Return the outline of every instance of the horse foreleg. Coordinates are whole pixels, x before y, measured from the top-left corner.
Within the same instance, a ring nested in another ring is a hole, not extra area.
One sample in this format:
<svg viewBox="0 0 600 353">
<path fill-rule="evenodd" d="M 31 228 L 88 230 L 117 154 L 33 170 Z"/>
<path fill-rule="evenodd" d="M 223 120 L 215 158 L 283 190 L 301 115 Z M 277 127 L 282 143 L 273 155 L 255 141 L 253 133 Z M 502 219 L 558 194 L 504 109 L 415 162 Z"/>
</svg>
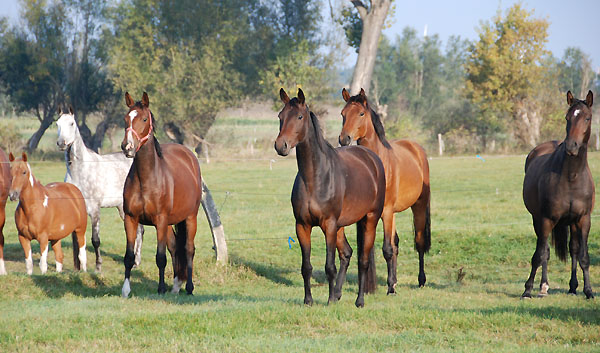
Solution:
<svg viewBox="0 0 600 353">
<path fill-rule="evenodd" d="M 374 283 L 368 283 L 367 278 L 367 271 L 369 271 L 369 259 L 370 253 L 373 248 L 376 232 L 376 228 L 379 217 L 376 217 L 373 213 L 369 213 L 357 223 L 357 238 L 359 246 L 358 263 L 359 290 L 355 305 L 358 307 L 364 307 L 364 295 L 368 287 L 376 287 L 376 278 L 372 279 Z"/>
<path fill-rule="evenodd" d="M 173 227 L 169 226 L 167 229 L 167 248 L 171 256 L 173 269 L 174 279 L 172 293 L 176 294 L 179 293 L 181 286 L 183 282 L 178 276 L 180 264 L 177 258 L 177 249 L 176 236 L 173 230 Z"/>
<path fill-rule="evenodd" d="M 571 259 L 571 278 L 569 284 L 569 294 L 576 295 L 576 290 L 578 286 L 577 273 L 577 266 L 579 253 L 580 249 L 581 235 L 577 230 L 576 226 L 573 223 L 570 227 L 570 237 L 569 248 Z"/>
<path fill-rule="evenodd" d="M 542 270 L 542 277 L 540 283 L 540 292 L 538 293 L 538 297 L 545 297 L 548 293 L 549 288 L 547 271 L 549 258 L 550 258 L 550 250 L 548 242 L 546 245 L 545 257 L 542 260 L 541 264 Z"/>
<path fill-rule="evenodd" d="M 160 218 L 156 225 L 157 241 L 156 264 L 159 270 L 159 278 L 158 293 L 163 295 L 166 291 L 166 287 L 164 279 L 164 274 L 167 261 L 166 256 L 166 252 L 167 234 L 169 226 L 166 222 L 165 216 Z"/>
<path fill-rule="evenodd" d="M 584 293 L 587 299 L 594 298 L 589 276 L 589 258 L 587 241 L 591 224 L 590 216 L 589 214 L 581 218 L 577 228 L 581 235 L 581 246 L 579 250 L 579 264 L 583 271 L 584 285 Z"/>
<path fill-rule="evenodd" d="M 412 207 L 415 236 L 414 240 L 416 249 L 419 257 L 419 270 L 418 279 L 419 287 L 423 287 L 426 282 L 426 276 L 424 270 L 424 254 L 429 251 L 431 244 L 431 240 L 429 198 L 429 193 L 427 192 L 422 195 L 421 197 Z"/>
<path fill-rule="evenodd" d="M 131 270 L 134 264 L 134 246 L 136 234 L 136 230 L 138 225 L 138 220 L 128 215 L 126 215 L 124 219 L 124 226 L 126 234 L 126 252 L 124 258 L 125 274 L 124 283 L 122 289 L 122 296 L 126 298 L 128 297 L 131 291 L 130 286 L 130 278 Z"/>
<path fill-rule="evenodd" d="M 41 255 L 39 265 L 41 273 L 44 274 L 47 272 L 47 266 L 48 244 L 48 240 L 46 235 L 41 235 L 38 237 L 38 241 L 40 245 L 40 251 Z"/>
<path fill-rule="evenodd" d="M 335 294 L 335 283 L 337 272 L 335 261 L 335 255 L 337 239 L 337 234 L 338 230 L 336 220 L 327 220 L 321 227 L 325 235 L 326 249 L 326 256 L 325 271 L 327 276 L 329 287 L 329 293 L 328 304 L 332 302 L 336 301 Z"/>
<path fill-rule="evenodd" d="M 62 250 L 61 241 L 62 240 L 51 240 L 51 245 L 55 255 L 56 269 L 58 273 L 62 272 L 63 266 L 64 255 Z"/>
<path fill-rule="evenodd" d="M 99 235 L 100 223 L 100 213 L 98 209 L 91 217 L 92 223 L 92 243 L 95 251 L 96 259 L 96 272 L 101 272 L 102 260 L 99 248 L 100 248 L 100 239 Z"/>
<path fill-rule="evenodd" d="M 349 244 L 345 235 L 344 229 L 343 227 L 338 230 L 336 243 L 340 264 L 340 268 L 337 276 L 334 297 L 335 300 L 339 300 L 342 295 L 342 287 L 345 281 L 350 259 L 352 255 L 352 249 Z"/>
<path fill-rule="evenodd" d="M 31 241 L 23 236 L 24 235 L 19 234 L 19 240 L 23 249 L 25 256 L 26 270 L 28 275 L 31 275 L 33 271 L 33 264 L 31 246 Z"/>
<path fill-rule="evenodd" d="M 387 264 L 388 273 L 387 280 L 388 287 L 387 294 L 394 294 L 397 281 L 397 262 L 398 248 L 397 244 L 398 237 L 395 228 L 395 219 L 393 211 L 385 210 L 388 211 L 382 217 L 384 228 L 384 238 L 382 252 Z"/>
<path fill-rule="evenodd" d="M 310 279 L 312 275 L 312 266 L 310 261 L 311 247 L 311 231 L 312 227 L 307 225 L 296 223 L 296 232 L 299 243 L 301 248 L 302 256 L 302 263 L 301 272 L 303 277 L 305 294 L 304 299 L 304 304 L 311 306 L 313 302 L 311 291 Z"/>
<path fill-rule="evenodd" d="M 186 272 L 187 270 L 186 292 L 188 295 L 192 295 L 194 289 L 193 280 L 193 260 L 195 253 L 195 246 L 194 242 L 197 228 L 197 214 L 194 214 L 187 218 L 185 225 L 186 225 L 186 243 L 185 247 L 187 263 Z M 185 264 L 181 264 L 182 267 Z"/>
<path fill-rule="evenodd" d="M 525 284 L 525 290 L 521 298 L 531 298 L 531 293 L 537 269 L 542 262 L 542 259 L 546 257 L 546 252 L 548 248 L 548 236 L 554 225 L 551 220 L 546 218 L 538 219 L 534 218 L 533 222 L 536 235 L 537 235 L 537 240 L 536 249 L 531 260 L 531 270 L 530 275 Z"/>
</svg>

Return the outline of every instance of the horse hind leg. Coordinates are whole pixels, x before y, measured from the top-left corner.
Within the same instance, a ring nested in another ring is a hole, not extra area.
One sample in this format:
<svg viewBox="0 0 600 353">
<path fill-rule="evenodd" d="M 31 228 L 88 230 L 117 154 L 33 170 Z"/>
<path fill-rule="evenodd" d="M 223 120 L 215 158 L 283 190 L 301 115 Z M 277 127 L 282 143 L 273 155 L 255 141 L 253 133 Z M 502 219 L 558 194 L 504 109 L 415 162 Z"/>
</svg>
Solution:
<svg viewBox="0 0 600 353">
<path fill-rule="evenodd" d="M 587 243 L 591 224 L 590 216 L 589 214 L 581 218 L 578 227 L 581 234 L 581 244 L 578 254 L 578 258 L 580 266 L 583 270 L 584 288 L 584 293 L 587 299 L 594 298 L 590 280 L 589 269 L 589 265 L 590 263 L 589 258 L 588 247 Z"/>
<path fill-rule="evenodd" d="M 136 268 L 140 265 L 141 261 L 142 244 L 143 242 L 144 228 L 142 224 L 139 224 L 136 233 L 136 238 L 134 247 L 135 257 L 134 268 Z"/>
<path fill-rule="evenodd" d="M 368 273 L 372 264 L 373 248 L 376 232 L 376 228 L 379 217 L 373 213 L 369 213 L 357 223 L 358 262 L 359 282 L 359 290 L 355 305 L 358 307 L 364 307 L 364 295 L 368 289 L 374 290 L 376 287 L 376 280 L 375 276 L 369 278 Z"/>
<path fill-rule="evenodd" d="M 325 271 L 327 276 L 329 287 L 329 293 L 328 304 L 336 301 L 335 288 L 335 282 L 337 275 L 337 271 L 335 261 L 335 255 L 337 240 L 338 229 L 336 223 L 336 219 L 330 219 L 321 226 L 322 229 L 325 235 L 326 245 L 326 256 Z"/>
<path fill-rule="evenodd" d="M 571 225 L 571 235 L 569 243 L 569 250 L 571 258 L 571 276 L 569 284 L 569 290 L 568 294 L 576 295 L 576 291 L 578 286 L 577 273 L 577 269 L 578 257 L 580 249 L 580 235 L 577 231 L 574 225 Z"/>
<path fill-rule="evenodd" d="M 73 232 L 73 236 L 77 238 L 77 243 L 79 244 L 79 248 L 77 250 L 77 257 L 79 261 L 80 265 L 79 271 L 80 270 L 84 272 L 87 272 L 87 257 L 86 248 L 85 229 L 81 230 L 77 230 Z M 74 252 L 76 251 L 74 248 Z"/>
<path fill-rule="evenodd" d="M 172 293 L 176 294 L 179 293 L 181 286 L 183 282 L 178 276 L 180 271 L 180 264 L 176 254 L 177 249 L 176 236 L 172 226 L 168 227 L 167 240 L 167 248 L 171 256 L 173 268 L 174 281 L 173 284 Z"/>
<path fill-rule="evenodd" d="M 344 229 L 343 227 L 338 230 L 337 235 L 336 243 L 340 264 L 340 268 L 336 280 L 336 284 L 334 294 L 334 298 L 337 302 L 341 298 L 342 294 L 342 287 L 345 281 L 348 267 L 353 251 L 349 244 L 345 235 Z"/>
<path fill-rule="evenodd" d="M 58 273 L 62 272 L 63 267 L 64 255 L 62 250 L 61 241 L 59 240 L 54 240 L 50 242 L 55 255 L 56 269 Z"/>
<path fill-rule="evenodd" d="M 180 259 L 181 263 L 181 269 L 182 275 L 186 274 L 186 292 L 188 295 L 192 295 L 194 290 L 193 279 L 193 261 L 195 254 L 195 237 L 197 229 L 197 213 L 187 218 L 186 222 L 182 222 L 177 226 L 180 227 L 177 232 L 180 232 L 185 241 L 184 251 Z"/>
<path fill-rule="evenodd" d="M 99 210 L 91 217 L 92 223 L 92 243 L 95 251 L 96 261 L 96 272 L 100 273 L 102 266 L 102 260 L 100 252 L 100 239 L 99 235 L 100 225 L 100 214 Z"/>
<path fill-rule="evenodd" d="M 3 253 L 4 245 L 4 237 L 3 230 L 5 223 L 5 210 L 4 205 L 1 205 L 0 208 L 0 275 L 6 275 L 7 273 L 5 266 Z"/>
<path fill-rule="evenodd" d="M 387 285 L 388 283 L 387 295 L 395 294 L 395 288 L 397 281 L 397 266 L 398 244 L 398 236 L 395 227 L 395 217 L 393 212 L 388 212 L 382 216 L 384 228 L 384 237 L 382 251 L 387 264 L 388 275 L 387 276 Z"/>
<path fill-rule="evenodd" d="M 546 252 L 548 248 L 548 237 L 553 227 L 552 222 L 546 218 L 538 219 L 534 218 L 533 222 L 535 231 L 537 238 L 536 249 L 531 260 L 531 270 L 530 275 L 525 284 L 525 290 L 521 297 L 524 298 L 531 298 L 531 292 L 536 273 L 538 268 L 541 264 L 543 259 L 547 257 Z"/>
<path fill-rule="evenodd" d="M 547 243 L 545 252 L 546 256 L 542 259 L 541 265 L 542 269 L 542 277 L 540 283 L 540 292 L 538 293 L 538 297 L 543 297 L 547 296 L 549 288 L 548 277 L 547 272 L 548 274 L 548 264 L 550 256 L 550 249 L 548 244 Z"/>
<path fill-rule="evenodd" d="M 422 194 L 421 198 L 412 206 L 414 230 L 415 234 L 415 249 L 417 250 L 419 257 L 419 268 L 418 281 L 419 287 L 423 287 L 426 282 L 426 277 L 424 269 L 424 254 L 430 250 L 431 244 L 430 213 L 430 201 L 429 192 Z"/>
<path fill-rule="evenodd" d="M 79 257 L 79 243 L 78 239 L 77 234 L 74 230 L 72 233 L 72 250 L 73 254 L 74 268 L 76 271 L 80 271 L 81 267 L 81 265 Z"/>
</svg>

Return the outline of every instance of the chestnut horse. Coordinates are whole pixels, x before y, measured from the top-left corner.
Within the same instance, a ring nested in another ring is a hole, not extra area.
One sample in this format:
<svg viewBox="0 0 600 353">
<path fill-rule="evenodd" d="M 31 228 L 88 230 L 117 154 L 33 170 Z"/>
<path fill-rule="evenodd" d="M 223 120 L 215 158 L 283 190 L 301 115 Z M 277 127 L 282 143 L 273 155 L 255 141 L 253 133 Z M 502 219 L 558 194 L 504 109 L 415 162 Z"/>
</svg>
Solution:
<svg viewBox="0 0 600 353">
<path fill-rule="evenodd" d="M 383 255 L 387 262 L 388 274 L 388 294 L 394 293 L 397 280 L 396 273 L 399 240 L 395 226 L 395 213 L 403 211 L 410 207 L 413 214 L 415 248 L 419 255 L 419 269 L 418 282 L 420 287 L 424 286 L 426 279 L 424 268 L 424 254 L 429 251 L 431 242 L 430 229 L 430 190 L 429 167 L 426 153 L 422 147 L 416 143 L 408 140 L 399 140 L 388 142 L 385 136 L 385 131 L 378 115 L 370 106 L 363 88 L 358 95 L 351 97 L 344 88 L 342 94 L 346 104 L 341 113 L 343 120 L 343 126 L 338 140 L 342 146 L 348 145 L 356 139 L 358 144 L 375 152 L 382 161 L 385 169 L 386 179 L 386 195 L 382 219 L 384 227 Z"/>
<path fill-rule="evenodd" d="M 297 98 L 290 99 L 285 91 L 280 89 L 280 98 L 285 105 L 279 114 L 280 124 L 280 131 L 275 143 L 275 149 L 279 155 L 286 156 L 292 148 L 296 147 L 298 170 L 292 191 L 291 200 L 296 223 L 296 233 L 302 250 L 302 272 L 305 292 L 304 303 L 311 306 L 313 302 L 310 283 L 312 268 L 310 261 L 311 243 L 311 231 L 314 226 L 319 226 L 325 234 L 327 256 L 325 268 L 329 284 L 329 303 L 339 300 L 342 294 L 342 288 L 352 251 L 344 234 L 343 227 L 357 222 L 358 264 L 359 292 L 355 304 L 358 308 L 364 306 L 364 294 L 367 286 L 374 288 L 376 279 L 374 276 L 368 279 L 369 261 L 375 238 L 377 223 L 382 214 L 385 195 L 385 173 L 381 161 L 374 153 L 363 147 L 355 146 L 334 149 L 323 137 L 317 117 L 311 112 L 306 104 L 303 92 L 299 89 Z M 340 270 L 336 280 L 335 251 L 337 247 L 340 260 Z"/>
<path fill-rule="evenodd" d="M 549 257 L 548 235 L 552 232 L 552 240 L 557 256 L 565 262 L 569 248 L 572 262 L 569 294 L 575 294 L 578 286 L 577 275 L 577 261 L 583 270 L 584 292 L 587 298 L 594 298 L 589 277 L 589 259 L 587 242 L 591 224 L 591 216 L 595 199 L 595 187 L 587 159 L 587 146 L 591 133 L 593 94 L 589 91 L 585 101 L 575 99 L 569 90 L 567 94 L 568 110 L 566 116 L 566 138 L 563 142 L 551 141 L 541 144 L 531 151 L 526 159 L 523 189 L 523 197 L 526 208 L 532 215 L 534 229 L 537 236 L 537 245 L 531 261 L 531 273 L 525 284 L 525 290 L 521 298 L 530 298 L 537 268 L 542 265 L 542 274 L 539 296 L 546 296 L 548 292 L 547 264 Z M 568 233 L 570 229 L 570 240 L 567 248 Z"/>
<path fill-rule="evenodd" d="M 20 200 L 15 212 L 15 220 L 19 238 L 25 254 L 27 274 L 32 275 L 33 265 L 31 246 L 31 240 L 36 239 L 40 245 L 41 257 L 39 266 L 42 274 L 46 273 L 47 267 L 48 242 L 50 242 L 55 254 L 57 272 L 61 272 L 63 265 L 63 254 L 60 241 L 68 235 L 72 233 L 74 264 L 75 269 L 86 271 L 86 250 L 85 233 L 87 225 L 86 205 L 82 194 L 78 188 L 73 184 L 61 182 L 51 183 L 44 186 L 34 178 L 25 153 L 22 154 L 22 158 L 17 161 L 11 152 L 10 155 L 12 182 L 9 194 L 12 201 Z"/>
<path fill-rule="evenodd" d="M 121 147 L 126 156 L 133 159 L 133 163 L 125 182 L 123 194 L 125 215 L 124 224 L 127 237 L 127 247 L 124 259 L 125 269 L 125 278 L 122 290 L 123 298 L 130 294 L 130 275 L 134 262 L 134 247 L 138 225 L 153 225 L 157 232 L 157 245 L 156 262 L 159 269 L 159 280 L 158 293 L 165 293 L 164 271 L 166 266 L 166 256 L 165 252 L 167 245 L 172 257 L 174 277 L 173 293 L 178 293 L 183 282 L 187 281 L 185 290 L 191 295 L 194 287 L 192 282 L 193 260 L 195 250 L 194 241 L 197 225 L 197 215 L 202 195 L 202 182 L 198 160 L 190 150 L 179 144 L 159 144 L 154 135 L 155 120 L 149 108 L 149 98 L 145 91 L 140 102 L 135 102 L 127 92 L 124 97 L 129 110 L 125 117 L 126 129 Z M 175 230 L 170 226 L 175 224 Z"/>
<path fill-rule="evenodd" d="M 10 167 L 8 158 L 4 151 L 0 148 L 0 275 L 6 275 L 7 273 L 5 267 L 3 254 L 4 244 L 4 239 L 3 230 L 5 223 L 5 207 L 7 200 L 12 178 L 10 172 Z"/>
</svg>

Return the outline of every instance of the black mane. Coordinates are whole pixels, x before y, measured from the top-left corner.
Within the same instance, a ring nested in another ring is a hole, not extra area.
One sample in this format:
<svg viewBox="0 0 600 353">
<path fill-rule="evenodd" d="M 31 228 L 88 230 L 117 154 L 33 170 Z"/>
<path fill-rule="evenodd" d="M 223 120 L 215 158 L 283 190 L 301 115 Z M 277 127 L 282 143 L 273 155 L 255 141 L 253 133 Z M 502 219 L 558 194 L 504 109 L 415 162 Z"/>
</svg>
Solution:
<svg viewBox="0 0 600 353">
<path fill-rule="evenodd" d="M 392 148 L 387 139 L 385 135 L 385 131 L 382 123 L 378 113 L 373 110 L 369 104 L 367 99 L 359 94 L 354 96 L 350 97 L 348 103 L 354 102 L 362 105 L 366 107 L 369 111 L 371 116 L 371 120 L 376 134 L 381 142 L 386 148 L 390 149 Z"/>
<path fill-rule="evenodd" d="M 334 147 L 324 138 L 322 131 L 320 127 L 319 121 L 315 114 L 311 111 L 310 116 L 314 130 L 315 135 L 317 143 L 323 152 L 329 150 L 334 151 Z"/>
</svg>

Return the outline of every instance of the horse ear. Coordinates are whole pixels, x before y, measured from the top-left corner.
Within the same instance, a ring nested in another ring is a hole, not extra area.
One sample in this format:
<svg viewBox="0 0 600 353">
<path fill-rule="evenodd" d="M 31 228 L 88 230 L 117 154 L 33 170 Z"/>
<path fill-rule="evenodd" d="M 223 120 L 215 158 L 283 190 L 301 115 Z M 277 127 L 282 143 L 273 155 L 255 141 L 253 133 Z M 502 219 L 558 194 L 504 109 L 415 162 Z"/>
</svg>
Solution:
<svg viewBox="0 0 600 353">
<path fill-rule="evenodd" d="M 350 96 L 348 92 L 344 87 L 342 91 L 342 96 L 345 101 L 348 102 L 350 98 Z"/>
<path fill-rule="evenodd" d="M 58 115 L 61 116 L 62 114 L 62 110 L 59 106 L 58 111 Z"/>
<path fill-rule="evenodd" d="M 135 103 L 134 101 L 131 97 L 127 91 L 125 94 L 125 98 L 126 104 L 130 109 Z"/>
<path fill-rule="evenodd" d="M 149 98 L 147 93 L 145 92 L 143 92 L 142 101 L 141 101 L 144 106 L 148 108 L 149 106 Z"/>
<path fill-rule="evenodd" d="M 9 155 L 9 161 L 12 162 L 16 159 L 15 158 L 12 152 L 10 152 Z"/>
<path fill-rule="evenodd" d="M 569 106 L 571 106 L 573 102 L 573 98 L 574 99 L 572 94 L 570 90 L 567 93 L 567 102 Z"/>
<path fill-rule="evenodd" d="M 591 108 L 593 104 L 593 94 L 591 90 L 589 90 L 587 95 L 586 98 L 586 104 Z"/>
<path fill-rule="evenodd" d="M 27 162 L 27 156 L 26 152 L 22 152 L 22 160 L 23 162 Z"/>
<path fill-rule="evenodd" d="M 71 115 L 74 115 L 74 110 L 72 106 L 70 105 L 69 107 L 69 111 Z"/>
<path fill-rule="evenodd" d="M 367 97 L 365 92 L 363 88 L 361 88 L 360 93 L 359 92 L 360 96 L 361 96 L 366 99 Z"/>
<path fill-rule="evenodd" d="M 303 92 L 299 87 L 297 96 L 300 104 L 304 104 L 305 102 L 305 97 Z"/>
<path fill-rule="evenodd" d="M 284 104 L 285 104 L 289 103 L 290 99 L 289 97 L 283 88 L 280 88 L 280 98 Z"/>
</svg>

